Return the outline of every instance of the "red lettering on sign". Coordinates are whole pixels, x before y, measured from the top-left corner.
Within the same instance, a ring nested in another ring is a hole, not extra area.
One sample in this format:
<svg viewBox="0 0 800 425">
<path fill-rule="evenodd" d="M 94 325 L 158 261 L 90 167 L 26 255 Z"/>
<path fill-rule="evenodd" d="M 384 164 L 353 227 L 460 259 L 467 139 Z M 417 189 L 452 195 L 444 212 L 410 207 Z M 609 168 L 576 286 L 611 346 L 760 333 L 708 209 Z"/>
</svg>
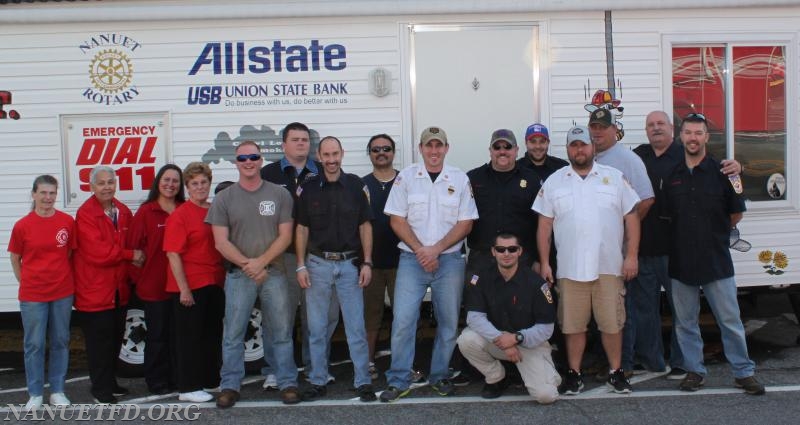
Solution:
<svg viewBox="0 0 800 425">
<path fill-rule="evenodd" d="M 101 164 L 112 164 L 111 160 L 119 142 L 119 138 L 108 138 L 108 145 L 105 149 L 105 152 L 101 161 Z"/>
<path fill-rule="evenodd" d="M 124 163 L 131 164 L 136 164 L 137 162 L 139 150 L 139 145 L 141 141 L 141 137 L 128 137 L 124 139 L 123 143 L 113 161 L 114 164 L 120 164 Z"/>
<path fill-rule="evenodd" d="M 83 145 L 76 161 L 76 165 L 92 165 L 98 163 L 102 154 L 105 143 L 105 139 L 99 138 L 94 139 L 85 139 Z"/>
<path fill-rule="evenodd" d="M 146 137 L 145 144 L 138 162 L 141 163 L 155 163 L 156 159 L 152 155 L 156 143 L 158 139 L 157 137 Z"/>
</svg>

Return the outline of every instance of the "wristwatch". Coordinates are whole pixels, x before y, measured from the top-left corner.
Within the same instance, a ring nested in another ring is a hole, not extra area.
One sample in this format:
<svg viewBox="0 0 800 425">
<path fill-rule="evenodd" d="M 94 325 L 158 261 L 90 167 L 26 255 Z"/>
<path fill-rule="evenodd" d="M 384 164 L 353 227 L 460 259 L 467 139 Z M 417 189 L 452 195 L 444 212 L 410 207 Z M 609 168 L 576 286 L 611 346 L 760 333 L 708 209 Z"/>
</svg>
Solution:
<svg viewBox="0 0 800 425">
<path fill-rule="evenodd" d="M 521 344 L 524 340 L 524 335 L 520 332 L 516 332 L 515 335 L 517 344 Z"/>
</svg>

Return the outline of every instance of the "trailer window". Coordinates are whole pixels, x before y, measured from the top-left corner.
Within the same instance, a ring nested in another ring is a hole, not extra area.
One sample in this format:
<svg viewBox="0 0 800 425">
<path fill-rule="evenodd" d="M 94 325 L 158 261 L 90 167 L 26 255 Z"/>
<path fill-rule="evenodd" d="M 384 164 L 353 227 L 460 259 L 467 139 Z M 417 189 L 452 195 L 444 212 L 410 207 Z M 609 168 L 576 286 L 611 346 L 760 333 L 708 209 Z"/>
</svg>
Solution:
<svg viewBox="0 0 800 425">
<path fill-rule="evenodd" d="M 785 46 L 692 45 L 672 47 L 673 114 L 677 129 L 681 118 L 692 112 L 701 112 L 707 117 L 710 131 L 709 152 L 718 159 L 734 157 L 743 165 L 744 197 L 752 202 L 786 198 L 786 154 L 787 150 L 785 61 Z"/>
</svg>

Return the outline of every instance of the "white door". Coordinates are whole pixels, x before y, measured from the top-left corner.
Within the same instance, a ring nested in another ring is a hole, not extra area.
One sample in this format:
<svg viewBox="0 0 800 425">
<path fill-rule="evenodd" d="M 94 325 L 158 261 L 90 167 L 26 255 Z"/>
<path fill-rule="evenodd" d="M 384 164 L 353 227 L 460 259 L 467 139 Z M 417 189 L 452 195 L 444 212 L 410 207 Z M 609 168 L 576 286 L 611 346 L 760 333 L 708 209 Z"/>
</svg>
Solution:
<svg viewBox="0 0 800 425">
<path fill-rule="evenodd" d="M 414 104 L 414 159 L 418 160 L 419 133 L 428 126 L 440 126 L 447 134 L 450 146 L 446 162 L 467 171 L 487 162 L 489 158 L 488 150 L 491 133 L 500 127 L 514 131 L 522 155 L 524 151 L 524 132 L 527 126 L 537 120 L 536 100 L 536 27 L 532 25 L 494 25 L 446 26 L 416 26 L 412 28 L 414 62 L 412 66 L 412 85 Z"/>
</svg>

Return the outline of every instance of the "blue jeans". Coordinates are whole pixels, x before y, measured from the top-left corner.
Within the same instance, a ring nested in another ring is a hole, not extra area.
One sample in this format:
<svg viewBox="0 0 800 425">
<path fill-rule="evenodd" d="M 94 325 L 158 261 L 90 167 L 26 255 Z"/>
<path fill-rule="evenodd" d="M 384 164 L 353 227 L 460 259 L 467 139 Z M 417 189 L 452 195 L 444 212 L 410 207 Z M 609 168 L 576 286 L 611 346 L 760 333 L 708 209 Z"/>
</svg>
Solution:
<svg viewBox="0 0 800 425">
<path fill-rule="evenodd" d="M 289 299 L 290 307 L 288 310 L 289 316 L 287 320 L 294 326 L 298 303 L 300 307 L 301 323 L 301 336 L 302 340 L 301 349 L 301 358 L 303 365 L 310 367 L 309 334 L 304 291 L 297 282 L 296 275 L 297 260 L 295 254 L 285 253 L 283 254 L 289 291 Z M 328 339 L 330 340 L 338 324 L 339 316 L 339 305 L 334 291 L 328 315 Z M 272 347 L 270 344 L 263 344 L 265 365 L 261 371 L 263 377 L 274 373 L 274 367 L 271 365 L 275 363 Z M 269 341 L 271 337 L 268 330 L 270 326 L 262 326 L 262 337 L 263 341 Z M 327 358 L 330 358 L 330 346 L 329 344 Z M 294 310 L 290 306 L 295 306 Z"/>
<path fill-rule="evenodd" d="M 640 362 L 650 371 L 664 371 L 665 367 L 661 329 L 660 307 L 662 282 L 669 280 L 667 265 L 668 258 L 664 256 L 642 256 L 638 258 L 639 264 L 638 276 L 626 283 L 625 307 L 627 315 L 623 332 L 622 361 L 622 368 L 626 370 L 633 370 L 634 364 Z"/>
<path fill-rule="evenodd" d="M 672 369 L 679 368 L 686 370 L 684 358 L 677 336 L 675 308 L 672 293 L 672 281 L 668 276 L 668 271 L 664 270 L 668 277 L 662 283 L 670 310 L 672 323 L 671 324 L 670 351 L 669 360 L 668 359 L 669 365 Z"/>
<path fill-rule="evenodd" d="M 314 385 L 326 385 L 328 375 L 328 358 L 330 342 L 329 322 L 328 313 L 338 297 L 344 321 L 347 342 L 354 369 L 354 385 L 357 389 L 360 385 L 371 384 L 369 370 L 369 353 L 364 322 L 363 289 L 358 285 L 359 271 L 351 260 L 339 261 L 326 260 L 310 254 L 307 264 L 311 287 L 304 289 L 307 308 L 311 362 L 310 382 Z"/>
<path fill-rule="evenodd" d="M 707 371 L 703 363 L 703 343 L 698 322 L 700 309 L 699 291 L 701 287 L 714 315 L 721 333 L 724 352 L 736 378 L 744 378 L 754 375 L 755 364 L 748 356 L 744 327 L 741 320 L 737 297 L 736 285 L 733 277 L 729 277 L 698 286 L 687 285 L 672 278 L 672 294 L 675 307 L 677 336 L 684 358 L 684 363 L 687 371 L 705 375 Z"/>
<path fill-rule="evenodd" d="M 390 370 L 386 373 L 388 385 L 404 390 L 410 386 L 412 364 L 415 353 L 415 339 L 421 303 L 428 287 L 431 289 L 432 301 L 437 324 L 429 377 L 433 383 L 449 377 L 449 362 L 456 343 L 459 312 L 464 284 L 465 260 L 460 252 L 439 255 L 439 268 L 431 273 L 425 272 L 412 252 L 402 251 L 400 256 L 395 287 L 391 343 L 392 357 Z"/>
<path fill-rule="evenodd" d="M 275 372 L 279 388 L 283 389 L 290 386 L 297 386 L 297 369 L 294 360 L 292 334 L 293 326 L 287 320 L 289 304 L 287 283 L 285 275 L 274 267 L 270 265 L 267 280 L 259 285 L 249 278 L 238 268 L 227 273 L 225 284 L 225 313 L 222 348 L 223 365 L 220 371 L 221 380 L 220 385 L 221 389 L 232 389 L 238 391 L 245 373 L 244 356 L 244 338 L 256 298 L 260 299 L 262 315 L 262 326 L 270 328 L 271 340 L 263 343 L 272 345 L 275 359 Z"/>
<path fill-rule="evenodd" d="M 70 319 L 74 296 L 70 295 L 63 298 L 48 302 L 20 302 L 20 310 L 24 332 L 24 360 L 28 392 L 31 397 L 43 395 L 44 384 L 46 338 L 49 334 L 50 340 L 48 378 L 51 393 L 64 392 L 64 383 L 68 368 L 70 332 Z"/>
</svg>

